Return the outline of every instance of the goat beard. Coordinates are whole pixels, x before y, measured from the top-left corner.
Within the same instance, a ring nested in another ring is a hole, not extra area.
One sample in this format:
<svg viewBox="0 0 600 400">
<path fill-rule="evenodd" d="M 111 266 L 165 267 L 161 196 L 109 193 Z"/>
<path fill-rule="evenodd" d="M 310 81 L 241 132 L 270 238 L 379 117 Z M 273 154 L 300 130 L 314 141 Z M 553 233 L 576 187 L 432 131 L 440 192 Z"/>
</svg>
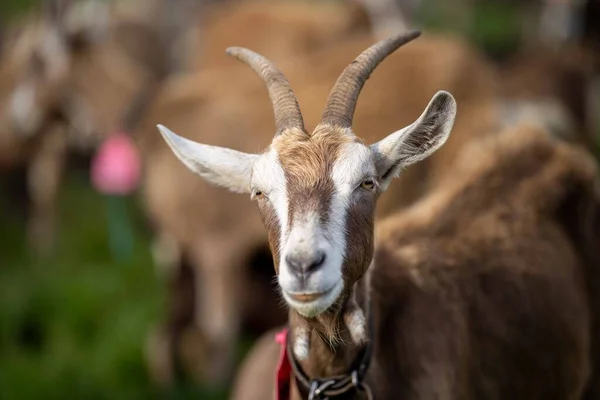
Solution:
<svg viewBox="0 0 600 400">
<path fill-rule="evenodd" d="M 352 341 L 354 345 L 359 346 L 363 345 L 367 339 L 366 319 L 363 311 L 358 305 L 353 296 L 347 294 L 341 296 L 328 310 L 312 318 L 307 318 L 292 310 L 290 314 L 290 321 L 294 329 L 295 340 L 294 349 L 295 356 L 302 360 L 308 357 L 311 333 L 314 332 L 321 341 L 325 342 L 331 349 L 350 344 L 344 340 L 342 332 L 349 332 Z"/>
</svg>

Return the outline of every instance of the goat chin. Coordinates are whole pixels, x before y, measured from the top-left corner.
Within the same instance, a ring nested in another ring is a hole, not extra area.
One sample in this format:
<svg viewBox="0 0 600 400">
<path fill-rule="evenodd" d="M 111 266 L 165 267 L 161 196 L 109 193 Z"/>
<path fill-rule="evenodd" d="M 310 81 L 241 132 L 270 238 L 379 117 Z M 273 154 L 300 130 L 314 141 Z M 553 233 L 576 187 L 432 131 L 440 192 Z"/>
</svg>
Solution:
<svg viewBox="0 0 600 400">
<path fill-rule="evenodd" d="M 289 306 L 303 316 L 309 318 L 315 317 L 329 309 L 337 300 L 343 291 L 344 285 L 343 280 L 339 280 L 337 284 L 322 296 L 310 302 L 302 302 L 294 300 L 291 296 L 284 291 L 282 291 L 283 296 Z"/>
</svg>

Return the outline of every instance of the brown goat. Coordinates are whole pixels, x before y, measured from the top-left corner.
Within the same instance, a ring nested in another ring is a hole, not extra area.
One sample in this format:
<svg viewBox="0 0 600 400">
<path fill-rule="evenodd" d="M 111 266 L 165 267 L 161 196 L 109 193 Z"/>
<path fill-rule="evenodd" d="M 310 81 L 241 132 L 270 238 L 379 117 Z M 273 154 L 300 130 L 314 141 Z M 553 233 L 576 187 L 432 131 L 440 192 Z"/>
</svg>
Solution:
<svg viewBox="0 0 600 400">
<path fill-rule="evenodd" d="M 525 398 L 597 398 L 600 392 L 597 386 L 600 361 L 597 343 L 589 340 L 599 335 L 596 321 L 591 332 L 587 300 L 597 322 L 599 270 L 600 204 L 597 189 L 597 167 L 589 154 L 576 147 L 558 141 L 539 129 L 524 125 L 503 131 L 492 137 L 475 141 L 462 151 L 461 161 L 450 167 L 456 174 L 414 206 L 383 221 L 376 231 L 375 264 L 370 271 L 372 303 L 378 298 L 383 307 L 393 307 L 379 318 L 386 326 L 375 339 L 375 343 L 389 343 L 391 326 L 396 325 L 401 333 L 402 347 L 396 349 L 402 362 L 399 371 L 406 371 L 402 390 L 393 393 L 396 398 L 420 398 L 435 395 L 442 398 L 513 398 L 530 383 L 533 390 Z M 232 400 L 273 398 L 276 367 L 281 348 L 271 331 L 263 335 L 246 358 L 233 385 Z M 560 387 L 566 381 L 558 381 L 560 365 L 564 365 L 564 378 L 573 379 L 572 390 Z M 592 370 L 585 397 L 581 396 L 590 366 Z M 384 274 L 388 262 L 402 267 Z M 481 374 L 479 378 L 471 376 L 466 386 L 465 376 L 473 372 Z M 419 380 L 411 380 L 411 371 L 418 372 Z M 393 352 L 394 346 L 382 347 L 382 352 Z M 548 391 L 546 397 L 535 393 L 535 389 Z M 507 356 L 513 359 L 511 365 L 502 360 Z M 572 332 L 561 337 L 560 330 Z M 540 373 L 537 379 L 528 374 Z M 391 286 L 396 294 L 390 298 Z M 438 389 L 440 393 L 423 392 Z"/>
<path fill-rule="evenodd" d="M 596 177 L 595 163 L 586 154 L 552 142 L 542 134 L 516 130 L 516 134 L 502 135 L 485 150 L 478 148 L 464 155 L 455 172 L 465 179 L 451 181 L 401 216 L 393 217 L 381 224 L 374 241 L 374 216 L 376 199 L 400 170 L 429 156 L 445 143 L 456 117 L 456 102 L 448 92 L 438 92 L 416 122 L 368 147 L 354 136 L 352 123 L 358 95 L 367 78 L 386 56 L 419 34 L 395 35 L 368 48 L 344 70 L 330 94 L 321 122 L 310 134 L 305 129 L 299 106 L 286 78 L 265 58 L 245 48 L 229 48 L 228 53 L 249 65 L 266 83 L 275 114 L 276 134 L 271 145 L 262 153 L 252 154 L 196 143 L 158 126 L 164 138 L 182 163 L 209 182 L 239 193 L 248 193 L 255 199 L 268 234 L 281 294 L 290 308 L 288 349 L 294 372 L 292 398 L 320 398 L 342 394 L 362 399 L 370 391 L 377 399 L 407 398 L 581 398 L 589 377 L 592 321 L 585 282 L 585 267 L 561 222 L 556 220 L 570 189 L 594 186 Z M 496 165 L 511 166 L 507 173 Z"/>
<path fill-rule="evenodd" d="M 199 296 L 196 301 L 195 326 L 203 331 L 210 350 L 223 363 L 226 359 L 222 354 L 231 354 L 240 318 L 240 304 L 245 304 L 243 292 L 246 285 L 244 278 L 230 278 L 245 275 L 245 256 L 267 240 L 259 225 L 259 214 L 246 200 L 197 180 L 174 158 L 164 142 L 152 143 L 151 134 L 156 123 L 165 123 L 177 130 L 193 130 L 194 138 L 251 152 L 268 144 L 273 130 L 272 116 L 261 83 L 242 67 L 235 65 L 223 69 L 213 69 L 196 75 L 173 80 L 160 96 L 139 136 L 148 141 L 140 147 L 144 149 L 146 166 L 144 197 L 148 212 L 158 230 L 173 238 L 179 248 L 177 252 L 192 257 L 196 265 Z M 380 137 L 399 123 L 408 123 L 439 87 L 453 90 L 463 106 L 463 112 L 456 120 L 455 134 L 448 142 L 445 148 L 420 167 L 399 178 L 402 182 L 383 196 L 377 214 L 384 215 L 409 203 L 420 196 L 427 184 L 442 176 L 444 160 L 454 158 L 458 148 L 472 136 L 485 133 L 494 127 L 493 109 L 493 81 L 489 66 L 459 40 L 437 37 L 432 35 L 406 47 L 404 57 L 393 57 L 375 74 L 365 91 L 358 112 L 358 129 L 362 129 L 369 138 Z M 307 121 L 316 121 L 322 108 L 318 99 L 326 97 L 337 73 L 347 61 L 349 54 L 358 52 L 372 41 L 367 36 L 342 42 L 334 48 L 315 52 L 281 62 L 291 70 L 291 79 L 304 87 L 297 96 L 306 107 Z M 194 362 L 195 367 L 217 374 L 216 362 Z M 309 65 L 320 65 L 322 69 L 308 76 L 305 72 Z M 469 88 L 463 88 L 463 82 L 473 82 Z M 390 87 L 399 88 L 391 93 L 385 89 Z M 388 98 L 381 98 L 382 93 L 388 92 Z"/>
</svg>

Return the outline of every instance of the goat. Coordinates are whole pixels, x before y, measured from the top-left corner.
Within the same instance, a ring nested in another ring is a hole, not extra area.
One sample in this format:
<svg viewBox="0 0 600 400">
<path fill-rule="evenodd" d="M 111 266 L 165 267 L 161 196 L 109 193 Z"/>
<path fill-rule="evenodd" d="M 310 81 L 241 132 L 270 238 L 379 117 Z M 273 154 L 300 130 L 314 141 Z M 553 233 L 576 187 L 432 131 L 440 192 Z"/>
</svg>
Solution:
<svg viewBox="0 0 600 400">
<path fill-rule="evenodd" d="M 157 123 L 165 123 L 177 130 L 193 128 L 199 140 L 209 140 L 216 144 L 251 151 L 268 144 L 273 123 L 263 86 L 239 65 L 220 69 L 206 70 L 198 74 L 173 79 L 166 87 L 149 113 L 138 136 L 145 141 L 140 147 L 144 154 L 146 169 L 142 192 L 147 212 L 159 232 L 174 240 L 177 250 L 174 254 L 185 254 L 194 260 L 198 290 L 194 328 L 204 332 L 205 340 L 195 347 L 207 347 L 217 360 L 205 363 L 195 362 L 193 366 L 211 381 L 217 381 L 217 372 L 233 350 L 240 319 L 240 308 L 244 303 L 246 278 L 230 278 L 237 276 L 246 277 L 244 258 L 255 247 L 267 242 L 266 235 L 257 227 L 260 223 L 259 215 L 249 202 L 198 180 L 181 165 L 164 143 L 154 142 L 147 130 L 154 130 Z M 463 142 L 476 135 L 484 134 L 495 125 L 491 68 L 471 49 L 459 40 L 428 35 L 406 49 L 407 58 L 392 57 L 373 78 L 363 94 L 364 101 L 357 111 L 360 118 L 359 127 L 372 136 L 380 136 L 397 122 L 406 123 L 419 113 L 418 107 L 427 101 L 422 93 L 434 93 L 436 87 L 447 87 L 456 91 L 457 99 L 464 103 L 462 115 L 457 118 L 454 135 L 444 149 L 427 161 L 419 171 L 410 171 L 400 178 L 401 182 L 381 199 L 377 214 L 381 216 L 408 204 L 419 196 L 427 187 L 427 182 L 437 180 L 444 173 L 443 160 L 453 158 Z M 360 50 L 371 40 L 367 36 L 341 42 L 336 48 L 325 49 L 282 61 L 292 72 L 292 79 L 305 85 L 298 98 L 305 101 L 307 120 L 317 118 L 320 112 L 319 98 L 325 97 L 347 55 Z M 383 101 L 379 93 L 388 86 L 402 88 Z M 324 70 L 307 77 L 304 66 L 319 64 Z M 279 322 L 280 313 L 273 309 L 274 322 Z M 468 88 L 463 87 L 462 82 L 472 82 Z M 167 338 L 156 341 L 165 344 Z"/>
<path fill-rule="evenodd" d="M 395 258 L 402 261 L 402 267 L 397 271 L 405 282 L 399 296 L 411 310 L 396 310 L 418 323 L 419 318 L 426 323 L 432 310 L 417 313 L 419 296 L 430 296 L 430 300 L 449 296 L 450 307 L 439 304 L 444 313 L 456 306 L 456 316 L 469 307 L 469 298 L 457 305 L 456 294 L 462 292 L 470 295 L 474 305 L 482 304 L 491 309 L 483 319 L 490 326 L 483 332 L 502 335 L 508 345 L 512 345 L 508 332 L 518 337 L 519 327 L 507 326 L 501 321 L 493 321 L 500 311 L 506 316 L 515 318 L 511 311 L 546 305 L 540 299 L 524 301 L 513 295 L 504 297 L 499 286 L 508 282 L 526 297 L 528 286 L 521 282 L 530 275 L 539 275 L 539 271 L 530 271 L 530 265 L 540 265 L 539 259 L 527 266 L 529 246 L 533 242 L 540 249 L 558 244 L 567 248 L 560 261 L 575 250 L 578 267 L 584 267 L 576 274 L 583 274 L 587 289 L 577 277 L 581 292 L 587 294 L 596 319 L 598 314 L 598 266 L 600 262 L 597 243 L 600 239 L 600 200 L 597 190 L 597 169 L 591 156 L 577 146 L 560 142 L 538 127 L 522 125 L 506 129 L 491 137 L 473 141 L 461 153 L 460 161 L 450 167 L 457 173 L 411 208 L 388 218 L 377 229 L 375 235 L 382 248 L 376 250 L 375 260 Z M 255 344 L 238 371 L 231 398 L 248 400 L 273 398 L 273 385 L 282 346 L 274 340 L 276 330 L 264 334 Z M 591 345 L 593 368 L 585 398 L 596 398 L 600 392 L 597 386 L 599 361 L 598 344 Z M 468 338 L 461 343 L 444 330 L 446 318 L 438 318 L 431 328 L 432 335 L 447 335 L 449 339 L 440 338 L 439 343 L 478 344 L 482 339 Z M 456 355 L 439 349 L 433 354 L 422 346 L 424 367 L 435 354 Z M 536 361 L 538 347 L 523 346 L 530 363 Z M 496 259 L 512 259 L 514 271 L 506 273 Z M 446 261 L 440 257 L 440 249 L 455 253 Z M 417 358 L 410 340 L 402 347 Z M 465 271 L 456 272 L 447 268 L 462 264 Z M 504 398 L 500 392 L 487 397 L 482 394 L 475 397 Z M 526 316 L 519 316 L 520 323 L 527 323 Z M 444 359 L 450 365 L 456 365 L 456 360 Z M 525 364 L 516 364 L 517 369 L 528 368 Z M 518 376 L 515 380 L 520 385 L 525 381 Z M 435 262 L 429 259 L 431 253 L 435 255 Z M 488 378 L 490 386 L 498 383 Z M 555 287 L 563 284 L 556 278 Z M 491 292 L 496 299 L 486 298 Z M 439 339 L 432 339 L 431 344 L 437 344 Z M 456 398 L 445 393 L 443 398 Z M 596 324 L 591 332 L 599 331 Z M 479 262 L 483 267 L 472 267 Z M 504 202 L 507 194 L 511 201 Z M 454 286 L 462 283 L 460 290 Z M 493 368 L 493 361 L 486 366 Z M 432 388 L 441 383 L 433 382 Z"/>
<path fill-rule="evenodd" d="M 271 145 L 261 154 L 250 154 L 187 140 L 159 124 L 159 130 L 175 155 L 190 170 L 216 186 L 247 194 L 256 201 L 268 235 L 280 291 L 290 308 L 288 350 L 294 373 L 293 398 L 320 398 L 343 394 L 361 398 L 370 392 L 377 398 L 581 398 L 590 370 L 590 318 L 582 269 L 572 244 L 556 222 L 541 216 L 561 208 L 555 198 L 565 187 L 547 186 L 570 178 L 589 185 L 595 178 L 595 168 L 589 157 L 562 147 L 542 146 L 527 158 L 514 149 L 505 160 L 524 178 L 536 176 L 529 185 L 514 185 L 518 177 L 510 173 L 505 181 L 492 169 L 481 175 L 482 166 L 463 184 L 452 188 L 463 196 L 436 193 L 411 211 L 413 218 L 393 218 L 382 223 L 375 248 L 374 219 L 376 199 L 400 170 L 429 156 L 447 141 L 458 109 L 450 92 L 437 92 L 418 120 L 367 148 L 353 133 L 352 122 L 358 96 L 368 76 L 387 55 L 419 35 L 413 32 L 390 37 L 369 47 L 344 70 L 331 91 L 321 122 L 308 134 L 298 104 L 286 78 L 269 60 L 245 48 L 228 48 L 229 54 L 249 65 L 265 82 L 274 110 L 277 131 Z M 521 132 L 507 143 L 523 142 Z M 543 188 L 555 197 L 537 197 Z M 507 252 L 507 257 L 494 257 L 500 250 Z M 476 154 L 470 154 L 470 162 L 477 163 Z M 513 241 L 518 232 L 523 240 Z M 456 171 L 467 176 L 469 170 Z M 538 168 L 545 161 L 548 168 Z"/>
<path fill-rule="evenodd" d="M 28 164 L 27 173 L 27 182 L 32 202 L 32 212 L 28 219 L 28 226 L 27 230 L 30 241 L 39 252 L 47 250 L 54 224 L 53 205 L 62 170 L 66 152 L 68 127 L 57 118 L 57 110 L 52 109 L 47 112 L 37 112 L 27 113 L 23 108 L 30 101 L 50 102 L 56 100 L 55 91 L 57 87 L 55 78 L 64 72 L 64 65 L 60 50 L 56 48 L 55 34 L 44 19 L 34 14 L 19 23 L 9 26 L 0 60 L 0 139 L 0 172 L 7 173 L 17 166 Z M 43 90 L 35 93 L 27 89 L 15 92 L 16 84 L 21 77 L 29 76 L 36 72 L 46 79 Z M 47 127 L 43 135 L 38 135 L 38 131 L 43 126 Z"/>
</svg>

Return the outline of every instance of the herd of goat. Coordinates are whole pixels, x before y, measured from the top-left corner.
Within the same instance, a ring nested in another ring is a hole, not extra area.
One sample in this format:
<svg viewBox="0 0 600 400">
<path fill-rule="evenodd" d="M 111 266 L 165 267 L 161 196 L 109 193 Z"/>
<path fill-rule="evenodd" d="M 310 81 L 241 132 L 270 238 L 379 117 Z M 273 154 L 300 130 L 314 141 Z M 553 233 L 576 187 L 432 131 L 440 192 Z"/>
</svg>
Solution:
<svg viewBox="0 0 600 400">
<path fill-rule="evenodd" d="M 27 230 L 32 249 L 41 254 L 53 247 L 55 226 L 54 205 L 70 153 L 91 154 L 112 132 L 125 131 L 138 148 L 143 168 L 139 196 L 154 235 L 153 254 L 169 292 L 169 317 L 147 336 L 147 361 L 152 378 L 163 386 L 172 382 L 179 365 L 198 380 L 232 384 L 234 399 L 273 398 L 277 365 L 288 361 L 292 377 L 282 391 L 290 398 L 461 399 L 600 399 L 600 192 L 593 134 L 598 122 L 598 49 L 577 42 L 557 48 L 536 42 L 499 67 L 457 35 L 412 32 L 405 27 L 382 29 L 362 1 L 325 2 L 254 0 L 206 3 L 199 19 L 195 2 L 129 0 L 110 7 L 102 2 L 48 0 L 42 8 L 4 26 L 0 49 L 0 167 L 3 173 L 25 165 L 31 206 Z M 262 334 L 239 369 L 235 365 L 236 344 L 244 333 Z M 284 341 L 278 344 L 274 335 L 286 325 Z"/>
</svg>

